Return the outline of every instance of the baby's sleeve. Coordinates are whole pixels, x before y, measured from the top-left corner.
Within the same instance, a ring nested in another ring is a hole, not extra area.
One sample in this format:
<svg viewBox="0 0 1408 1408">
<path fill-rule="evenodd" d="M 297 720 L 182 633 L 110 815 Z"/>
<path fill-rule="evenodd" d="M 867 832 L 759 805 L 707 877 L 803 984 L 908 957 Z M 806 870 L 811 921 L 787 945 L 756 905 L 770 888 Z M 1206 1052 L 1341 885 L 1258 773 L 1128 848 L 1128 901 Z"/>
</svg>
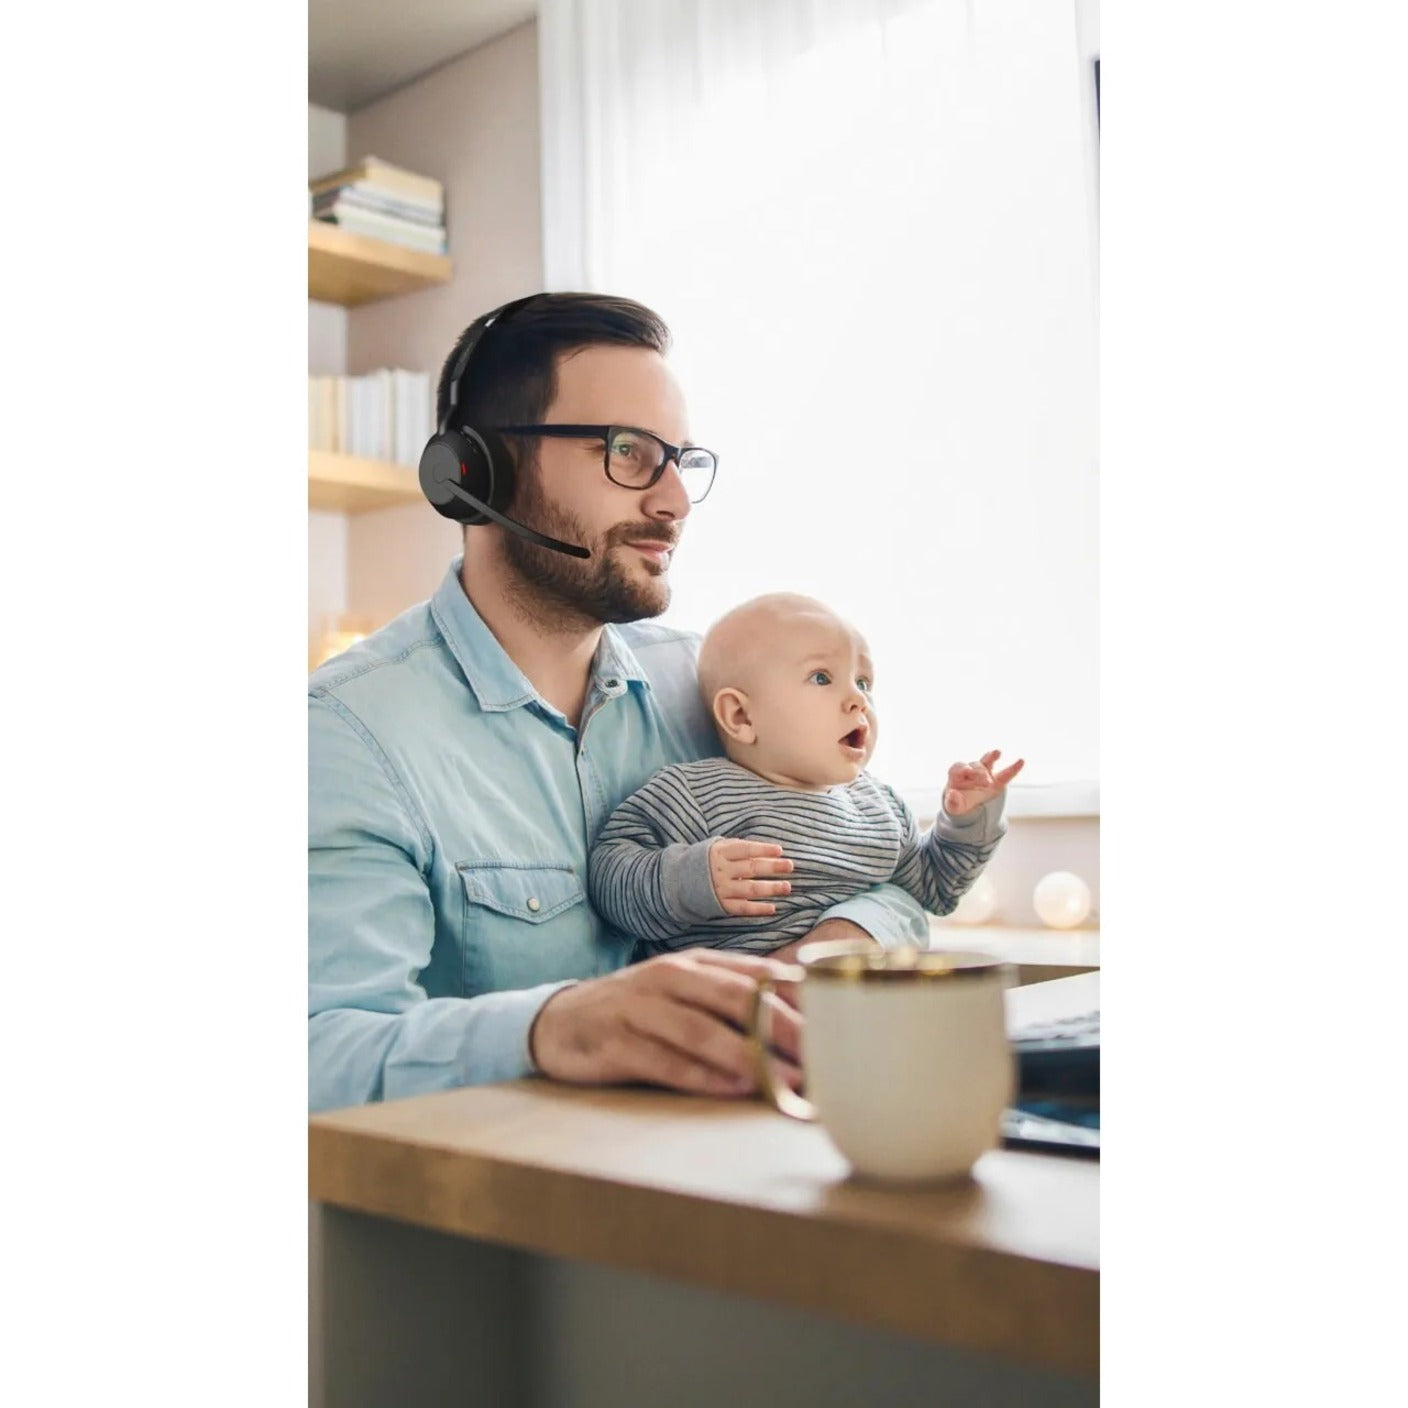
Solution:
<svg viewBox="0 0 1408 1408">
<path fill-rule="evenodd" d="M 930 831 L 921 836 L 912 811 L 891 787 L 884 788 L 901 826 L 903 838 L 901 856 L 893 877 L 894 883 L 903 887 L 931 912 L 942 916 L 951 912 L 984 869 L 1006 831 L 1002 797 L 995 798 L 961 818 L 954 818 L 941 811 Z"/>
<path fill-rule="evenodd" d="M 714 892 L 709 865 L 710 836 L 706 819 L 691 792 L 687 775 L 682 768 L 665 768 L 619 806 L 602 829 L 589 858 L 588 886 L 593 905 L 612 926 L 633 937 L 658 943 L 679 937 L 701 923 L 725 913 Z"/>
</svg>

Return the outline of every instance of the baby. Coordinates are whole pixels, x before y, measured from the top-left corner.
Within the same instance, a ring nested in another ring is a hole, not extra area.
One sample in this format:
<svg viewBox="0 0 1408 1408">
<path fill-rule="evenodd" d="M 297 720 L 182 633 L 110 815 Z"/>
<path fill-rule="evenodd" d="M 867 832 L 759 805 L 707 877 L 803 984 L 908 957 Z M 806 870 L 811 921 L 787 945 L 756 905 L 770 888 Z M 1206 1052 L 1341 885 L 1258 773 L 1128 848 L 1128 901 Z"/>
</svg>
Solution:
<svg viewBox="0 0 1408 1408">
<path fill-rule="evenodd" d="M 755 598 L 725 615 L 706 634 L 699 656 L 699 684 L 727 755 L 664 768 L 621 804 L 606 823 L 589 859 L 589 885 L 594 906 L 612 925 L 638 939 L 638 957 L 701 945 L 767 954 L 806 936 L 828 909 L 881 882 L 903 886 L 930 912 L 948 914 L 979 874 L 1005 832 L 1001 797 L 1024 761 L 994 773 L 998 752 L 950 768 L 940 817 L 922 837 L 912 812 L 892 788 L 864 772 L 877 738 L 873 667 L 864 638 L 820 603 L 804 596 L 777 594 Z"/>
</svg>

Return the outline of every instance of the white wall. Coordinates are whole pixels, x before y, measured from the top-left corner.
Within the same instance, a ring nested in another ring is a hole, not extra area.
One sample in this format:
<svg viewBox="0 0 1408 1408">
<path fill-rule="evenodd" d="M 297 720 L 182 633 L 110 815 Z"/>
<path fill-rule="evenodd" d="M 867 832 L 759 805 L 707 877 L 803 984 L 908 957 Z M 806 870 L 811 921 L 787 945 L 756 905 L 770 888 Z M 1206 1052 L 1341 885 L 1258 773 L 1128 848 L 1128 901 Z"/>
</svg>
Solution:
<svg viewBox="0 0 1408 1408">
<path fill-rule="evenodd" d="M 340 374 L 346 372 L 348 312 L 340 306 L 309 301 L 309 370 L 311 374 Z M 347 164 L 347 118 L 342 114 L 310 104 L 308 110 L 308 167 L 310 180 L 337 170 Z"/>
<path fill-rule="evenodd" d="M 308 625 L 310 637 L 317 635 L 326 619 L 347 611 L 347 521 L 341 514 L 310 510 L 308 517 Z M 308 301 L 308 358 L 310 375 L 330 375 L 346 373 L 348 312 L 339 306 Z M 346 116 L 309 104 L 308 178 L 334 171 L 346 164 Z"/>
<path fill-rule="evenodd" d="M 1099 0 L 1076 0 L 1075 6 L 1078 42 L 1082 55 L 1093 58 L 1099 54 L 1099 39 L 1100 5 Z"/>
<path fill-rule="evenodd" d="M 1087 104 L 1093 116 L 1096 112 L 1096 98 L 1092 62 L 1100 56 L 1099 0 L 1076 0 L 1077 51 L 1085 62 L 1084 82 L 1087 92 Z M 1093 264 L 1098 300 L 1099 245 L 1099 123 L 1092 117 L 1090 137 L 1086 155 L 1087 169 L 1087 185 L 1092 212 L 1091 226 L 1095 243 Z"/>
</svg>

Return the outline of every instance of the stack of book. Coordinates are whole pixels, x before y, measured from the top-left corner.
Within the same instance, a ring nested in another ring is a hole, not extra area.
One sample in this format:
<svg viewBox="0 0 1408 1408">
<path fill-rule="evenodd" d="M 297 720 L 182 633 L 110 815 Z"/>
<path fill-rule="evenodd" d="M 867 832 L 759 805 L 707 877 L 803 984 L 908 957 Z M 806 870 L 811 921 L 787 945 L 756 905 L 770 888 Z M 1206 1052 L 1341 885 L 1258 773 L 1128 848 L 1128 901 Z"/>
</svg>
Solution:
<svg viewBox="0 0 1408 1408">
<path fill-rule="evenodd" d="M 444 215 L 444 195 L 442 183 L 368 156 L 353 166 L 310 181 L 310 216 L 358 233 L 430 253 L 443 254 L 447 249 Z"/>
<path fill-rule="evenodd" d="M 421 452 L 435 429 L 432 374 L 385 367 L 361 376 L 309 376 L 309 448 L 411 466 L 418 465 Z"/>
</svg>

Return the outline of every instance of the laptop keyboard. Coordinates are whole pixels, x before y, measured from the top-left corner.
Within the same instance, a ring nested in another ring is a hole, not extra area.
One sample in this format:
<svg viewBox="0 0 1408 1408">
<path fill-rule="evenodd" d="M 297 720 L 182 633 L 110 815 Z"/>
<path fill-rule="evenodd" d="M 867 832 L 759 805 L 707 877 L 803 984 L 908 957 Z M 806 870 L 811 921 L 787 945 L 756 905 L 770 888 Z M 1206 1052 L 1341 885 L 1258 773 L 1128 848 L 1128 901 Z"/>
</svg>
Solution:
<svg viewBox="0 0 1408 1408">
<path fill-rule="evenodd" d="M 1017 1061 L 1019 1091 L 1024 1095 L 1058 1094 L 1098 1097 L 1100 1065 L 1100 1015 L 1097 1010 L 1065 1018 L 1026 1024 L 1009 1034 Z"/>
<path fill-rule="evenodd" d="M 1098 1010 L 1059 1019 L 1026 1024 L 1013 1032 L 1011 1039 L 1019 1052 L 1040 1050 L 1098 1046 L 1100 1038 L 1100 1014 Z"/>
</svg>

